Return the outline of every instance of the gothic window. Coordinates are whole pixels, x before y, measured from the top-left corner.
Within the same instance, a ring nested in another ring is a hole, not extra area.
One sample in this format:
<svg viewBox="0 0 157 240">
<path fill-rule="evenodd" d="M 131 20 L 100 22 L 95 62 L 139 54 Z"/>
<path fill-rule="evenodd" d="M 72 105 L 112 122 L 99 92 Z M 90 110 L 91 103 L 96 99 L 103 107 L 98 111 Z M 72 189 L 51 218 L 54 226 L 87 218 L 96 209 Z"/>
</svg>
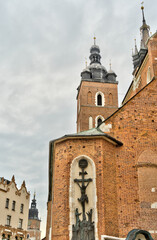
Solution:
<svg viewBox="0 0 157 240">
<path fill-rule="evenodd" d="M 98 126 L 102 123 L 102 119 L 100 118 L 98 118 L 97 122 L 97 126 Z"/>
<path fill-rule="evenodd" d="M 104 120 L 104 118 L 100 115 L 96 117 L 95 122 L 95 127 L 98 127 Z"/>
<path fill-rule="evenodd" d="M 147 76 L 147 82 L 148 84 L 151 80 L 151 73 L 150 66 L 148 67 Z"/>
<path fill-rule="evenodd" d="M 113 105 L 113 97 L 111 93 L 109 95 L 109 105 Z"/>
<path fill-rule="evenodd" d="M 92 103 L 92 94 L 89 90 L 87 97 L 87 103 L 90 104 Z"/>
<path fill-rule="evenodd" d="M 97 102 L 99 106 L 102 106 L 102 96 L 99 94 L 97 97 Z"/>
<path fill-rule="evenodd" d="M 104 106 L 104 102 L 105 102 L 104 98 L 104 94 L 101 92 L 97 92 L 95 96 L 95 102 L 96 106 Z"/>
<path fill-rule="evenodd" d="M 89 120 L 89 129 L 92 129 L 93 127 L 93 119 L 90 115 Z"/>
</svg>

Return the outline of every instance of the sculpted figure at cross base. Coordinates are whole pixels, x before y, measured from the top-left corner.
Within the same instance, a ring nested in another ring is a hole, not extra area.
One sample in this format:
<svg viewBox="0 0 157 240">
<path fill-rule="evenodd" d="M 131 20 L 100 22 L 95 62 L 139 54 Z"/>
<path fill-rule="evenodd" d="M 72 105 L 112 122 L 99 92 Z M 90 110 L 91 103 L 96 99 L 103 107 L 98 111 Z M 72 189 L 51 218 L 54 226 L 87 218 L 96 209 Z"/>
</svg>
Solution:
<svg viewBox="0 0 157 240">
<path fill-rule="evenodd" d="M 85 212 L 85 204 L 88 204 L 88 197 L 86 193 L 86 189 L 91 181 L 93 180 L 91 178 L 85 179 L 85 175 L 89 174 L 85 171 L 84 170 L 88 165 L 88 164 L 87 160 L 83 159 L 82 158 L 79 162 L 79 167 L 81 168 L 82 172 L 79 172 L 79 176 L 82 176 L 82 179 L 74 179 L 74 182 L 79 186 L 81 193 L 81 197 L 77 199 L 80 203 L 82 207 L 82 213 L 81 212 L 80 214 L 77 207 L 75 210 L 76 224 L 72 226 L 72 240 L 95 240 L 94 227 L 94 222 L 92 222 L 92 210 L 91 208 L 89 212 Z M 82 220 L 79 218 L 81 214 L 82 214 Z M 88 217 L 88 221 L 86 218 L 86 213 Z"/>
</svg>

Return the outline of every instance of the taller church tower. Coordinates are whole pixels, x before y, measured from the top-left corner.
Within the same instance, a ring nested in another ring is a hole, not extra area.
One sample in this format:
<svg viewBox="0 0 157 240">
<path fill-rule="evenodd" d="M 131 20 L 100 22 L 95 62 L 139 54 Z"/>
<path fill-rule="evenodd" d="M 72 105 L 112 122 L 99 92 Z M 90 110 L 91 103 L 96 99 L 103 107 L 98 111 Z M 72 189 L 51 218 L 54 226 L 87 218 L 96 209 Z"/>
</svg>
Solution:
<svg viewBox="0 0 157 240">
<path fill-rule="evenodd" d="M 90 65 L 85 68 L 81 73 L 81 80 L 80 84 L 78 88 L 77 101 L 77 132 L 84 131 L 96 127 L 101 124 L 101 122 L 109 116 L 118 109 L 118 91 L 117 89 L 118 83 L 116 80 L 117 75 L 110 69 L 108 72 L 105 67 L 101 63 L 100 47 L 96 45 L 96 39 L 94 36 L 94 45 L 90 49 L 90 55 L 89 57 L 90 61 Z"/>
</svg>

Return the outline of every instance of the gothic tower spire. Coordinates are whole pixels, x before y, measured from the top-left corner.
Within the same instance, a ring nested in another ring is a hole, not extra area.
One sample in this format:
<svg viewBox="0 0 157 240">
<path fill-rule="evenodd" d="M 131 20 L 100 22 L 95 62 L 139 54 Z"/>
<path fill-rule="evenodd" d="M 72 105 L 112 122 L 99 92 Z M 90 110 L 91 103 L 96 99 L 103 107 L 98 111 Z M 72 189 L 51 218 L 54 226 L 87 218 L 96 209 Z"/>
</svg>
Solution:
<svg viewBox="0 0 157 240">
<path fill-rule="evenodd" d="M 118 83 L 115 78 L 117 77 L 116 73 L 112 70 L 107 71 L 105 67 L 101 64 L 101 60 L 100 49 L 96 42 L 96 37 L 94 37 L 94 44 L 91 46 L 89 60 L 90 58 L 90 63 L 81 73 L 81 81 L 78 88 L 77 101 L 77 132 L 89 130 L 90 129 L 99 126 L 101 122 L 115 111 L 117 110 L 118 106 L 118 92 L 117 87 Z"/>
<path fill-rule="evenodd" d="M 136 40 L 135 43 L 135 48 L 134 52 L 132 56 L 133 59 L 134 71 L 138 68 L 143 61 L 148 50 L 147 47 L 147 41 L 149 38 L 149 32 L 150 28 L 146 23 L 145 17 L 144 14 L 144 10 L 143 1 L 142 4 L 141 8 L 142 12 L 142 26 L 140 27 L 141 35 L 141 41 L 139 53 L 138 51 L 136 43 Z"/>
<path fill-rule="evenodd" d="M 143 20 L 142 21 L 143 23 L 140 29 L 141 33 L 141 48 L 147 48 L 146 45 L 146 43 L 149 37 L 149 32 L 150 28 L 149 25 L 146 24 L 146 22 L 144 14 L 144 7 L 142 4 L 141 8 L 142 12 L 142 16 Z"/>
</svg>

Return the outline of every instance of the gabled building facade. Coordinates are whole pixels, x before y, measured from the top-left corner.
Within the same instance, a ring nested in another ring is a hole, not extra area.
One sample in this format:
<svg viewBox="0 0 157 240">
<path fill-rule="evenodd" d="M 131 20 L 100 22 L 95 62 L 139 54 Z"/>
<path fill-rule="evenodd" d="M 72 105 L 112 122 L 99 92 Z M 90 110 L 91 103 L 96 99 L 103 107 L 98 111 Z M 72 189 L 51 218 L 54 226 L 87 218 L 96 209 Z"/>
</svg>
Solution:
<svg viewBox="0 0 157 240">
<path fill-rule="evenodd" d="M 23 240 L 27 239 L 27 230 L 28 220 L 29 200 L 30 196 L 29 191 L 28 193 L 24 180 L 23 182 L 20 189 L 18 189 L 15 180 L 14 175 L 11 180 L 11 181 L 5 179 L 1 177 L 0 180 L 0 239 L 4 240 L 5 239 L 10 240 L 14 239 L 19 240 Z"/>
<path fill-rule="evenodd" d="M 109 82 L 107 72 L 100 64 L 100 59 L 99 48 L 94 44 L 91 49 L 91 64 L 82 74 L 81 83 L 78 90 L 78 97 L 77 126 L 78 131 L 76 134 L 66 135 L 50 142 L 49 149 L 49 188 L 46 239 L 59 240 L 64 239 L 68 240 L 93 239 L 126 239 L 127 233 L 134 229 L 144 229 L 152 234 L 153 238 L 157 240 L 157 229 L 156 225 L 157 219 L 157 89 L 157 32 L 149 38 L 149 27 L 146 23 L 144 15 L 144 10 L 142 6 L 142 12 L 143 20 L 141 30 L 142 35 L 140 49 L 139 53 L 135 45 L 135 52 L 133 56 L 134 71 L 133 72 L 133 81 L 123 101 L 123 105 L 119 108 L 116 107 L 117 102 L 111 106 L 111 114 L 108 110 L 108 105 L 104 105 L 100 107 L 95 105 L 95 101 L 103 103 L 101 93 L 106 97 L 105 89 L 118 87 L 116 80 Z M 100 115 L 105 117 L 98 127 L 92 128 L 89 120 L 90 116 L 94 119 Z M 117 99 L 117 89 L 114 94 L 113 99 Z M 99 66 L 97 68 L 93 67 L 93 63 Z"/>
</svg>

